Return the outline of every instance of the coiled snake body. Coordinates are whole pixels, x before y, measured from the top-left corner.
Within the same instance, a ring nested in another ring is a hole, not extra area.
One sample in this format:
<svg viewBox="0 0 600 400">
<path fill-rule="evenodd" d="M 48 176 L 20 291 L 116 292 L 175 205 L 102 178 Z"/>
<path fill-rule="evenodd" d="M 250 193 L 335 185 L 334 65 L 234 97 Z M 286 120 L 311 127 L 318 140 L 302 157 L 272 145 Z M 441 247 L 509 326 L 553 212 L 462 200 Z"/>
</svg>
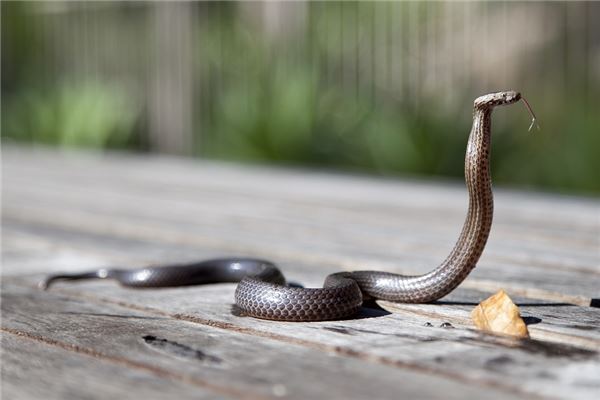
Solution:
<svg viewBox="0 0 600 400">
<path fill-rule="evenodd" d="M 411 303 L 422 303 L 435 301 L 449 293 L 461 283 L 475 266 L 484 248 L 491 228 L 493 212 L 493 199 L 489 167 L 491 139 L 491 114 L 494 107 L 515 103 L 521 99 L 520 92 L 506 91 L 481 96 L 474 101 L 473 123 L 467 146 L 465 161 L 465 179 L 469 195 L 469 207 L 462 231 L 451 253 L 435 270 L 422 275 L 408 276 L 385 272 L 370 271 L 341 272 L 327 276 L 323 288 L 303 288 L 286 286 L 284 276 L 275 265 L 267 261 L 249 258 L 208 260 L 193 264 L 152 267 L 131 270 L 123 269 L 105 269 L 79 274 L 50 275 L 41 285 L 44 289 L 57 280 L 74 280 L 92 278 L 109 278 L 118 280 L 124 286 L 149 288 L 192 285 L 221 282 L 240 282 L 235 292 L 235 302 L 246 314 L 263 319 L 294 321 L 310 321 L 339 319 L 349 317 L 356 313 L 361 305 L 364 297 Z"/>
</svg>

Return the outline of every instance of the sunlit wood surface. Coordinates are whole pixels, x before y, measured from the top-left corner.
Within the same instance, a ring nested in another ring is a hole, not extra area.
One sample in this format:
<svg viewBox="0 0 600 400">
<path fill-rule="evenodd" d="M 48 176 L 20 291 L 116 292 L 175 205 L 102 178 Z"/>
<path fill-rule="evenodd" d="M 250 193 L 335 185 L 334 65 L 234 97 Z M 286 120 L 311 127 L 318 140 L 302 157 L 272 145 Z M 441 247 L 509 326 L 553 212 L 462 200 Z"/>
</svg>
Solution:
<svg viewBox="0 0 600 400">
<path fill-rule="evenodd" d="M 598 398 L 600 391 L 600 309 L 592 306 L 600 296 L 600 206 L 598 200 L 497 189 L 495 219 L 489 243 L 478 266 L 460 288 L 437 304 L 409 305 L 380 302 L 380 309 L 364 308 L 358 318 L 344 321 L 305 323 L 269 322 L 232 314 L 234 283 L 159 290 L 124 289 L 112 282 L 61 283 L 47 293 L 36 289 L 36 282 L 51 271 L 79 271 L 106 266 L 138 267 L 148 264 L 188 261 L 218 256 L 246 255 L 268 258 L 279 264 L 290 281 L 319 287 L 327 274 L 338 270 L 373 269 L 415 274 L 429 270 L 443 260 L 460 232 L 467 204 L 467 194 L 461 183 L 353 176 L 294 169 L 281 169 L 128 154 L 63 154 L 48 150 L 28 150 L 4 146 L 2 158 L 2 394 L 5 399 L 156 398 L 222 398 L 245 399 L 282 398 L 398 399 L 403 398 Z M 522 341 L 478 333 L 468 317 L 475 305 L 502 287 L 519 305 L 533 339 Z"/>
</svg>

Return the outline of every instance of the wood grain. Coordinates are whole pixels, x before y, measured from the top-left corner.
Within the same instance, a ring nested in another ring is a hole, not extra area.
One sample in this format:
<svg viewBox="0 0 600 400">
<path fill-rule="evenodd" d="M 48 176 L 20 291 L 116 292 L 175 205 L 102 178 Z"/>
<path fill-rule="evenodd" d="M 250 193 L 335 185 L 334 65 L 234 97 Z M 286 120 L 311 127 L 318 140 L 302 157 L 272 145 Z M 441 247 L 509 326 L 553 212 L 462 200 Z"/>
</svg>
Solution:
<svg viewBox="0 0 600 400">
<path fill-rule="evenodd" d="M 316 398 L 325 393 L 335 398 L 361 399 L 377 393 L 378 398 L 395 399 L 397 394 L 397 382 L 402 381 L 405 393 L 427 398 L 438 395 L 440 387 L 450 393 L 446 398 L 462 398 L 476 395 L 481 385 L 487 386 L 485 381 L 475 385 L 465 384 L 450 374 L 433 374 L 414 368 L 401 368 L 333 353 L 329 354 L 299 343 L 284 342 L 264 336 L 258 337 L 239 331 L 185 321 L 158 314 L 115 305 L 101 304 L 68 297 L 62 294 L 23 289 L 9 284 L 3 286 L 3 328 L 6 333 L 27 338 L 37 343 L 45 343 L 70 353 L 90 355 L 97 359 L 154 374 L 159 377 L 194 385 L 215 393 L 246 399 L 281 397 L 297 399 Z M 492 385 L 488 389 L 491 398 L 500 398 L 507 393 L 519 395 L 519 391 L 513 388 Z M 171 393 L 188 392 L 185 387 L 179 387 Z M 137 386 L 131 386 L 123 391 L 137 391 Z M 160 391 L 167 395 L 169 389 Z"/>
<path fill-rule="evenodd" d="M 2 379 L 1 396 L 6 399 L 60 399 L 105 398 L 138 399 L 142 397 L 146 399 L 163 399 L 165 394 L 174 394 L 183 399 L 196 399 L 239 398 L 211 392 L 191 381 L 182 382 L 169 373 L 161 374 L 159 369 L 152 366 L 145 368 L 127 362 L 99 357 L 95 353 L 78 351 L 64 343 L 28 335 L 19 331 L 2 330 L 2 363 L 1 367 Z"/>
<path fill-rule="evenodd" d="M 600 288 L 600 208 L 598 200 L 500 190 L 496 190 L 496 216 L 488 246 L 475 272 L 454 292 L 436 304 L 414 305 L 379 302 L 364 309 L 357 320 L 315 323 L 276 323 L 237 316 L 231 309 L 234 285 L 222 284 L 190 288 L 141 291 L 123 289 L 109 282 L 63 283 L 50 292 L 37 291 L 36 282 L 49 271 L 77 271 L 109 265 L 133 266 L 232 255 L 265 256 L 279 263 L 290 280 L 317 287 L 329 272 L 368 268 L 410 273 L 427 271 L 442 260 L 454 242 L 466 210 L 466 193 L 461 184 L 372 178 L 318 172 L 118 154 L 66 153 L 8 147 L 3 150 L 2 187 L 2 302 L 3 394 L 11 398 L 76 398 L 194 396 L 201 398 L 393 398 L 409 396 L 418 398 L 489 397 L 596 398 L 600 390 L 600 309 L 588 306 Z M 480 333 L 470 324 L 469 313 L 479 301 L 503 287 L 519 305 L 533 339 L 522 341 Z M 23 385 L 28 376 L 34 384 Z"/>
</svg>

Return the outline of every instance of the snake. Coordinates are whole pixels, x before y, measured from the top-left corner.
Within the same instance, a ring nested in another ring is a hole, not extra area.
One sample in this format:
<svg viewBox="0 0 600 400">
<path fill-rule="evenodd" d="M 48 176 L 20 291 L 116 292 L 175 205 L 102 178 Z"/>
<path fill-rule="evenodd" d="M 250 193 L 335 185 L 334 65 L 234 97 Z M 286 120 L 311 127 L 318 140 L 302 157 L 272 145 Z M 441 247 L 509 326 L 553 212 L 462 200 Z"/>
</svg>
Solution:
<svg viewBox="0 0 600 400">
<path fill-rule="evenodd" d="M 252 258 L 222 258 L 184 264 L 161 265 L 135 269 L 105 268 L 83 273 L 50 275 L 39 285 L 45 290 L 58 280 L 103 279 L 114 279 L 123 286 L 135 288 L 151 288 L 185 286 L 224 282 L 239 282 L 235 291 L 235 305 L 246 315 L 257 318 L 284 321 L 318 321 L 350 318 L 358 312 L 366 298 L 408 303 L 431 303 L 453 291 L 475 267 L 486 245 L 492 224 L 494 206 L 490 170 L 491 132 L 491 118 L 493 109 L 498 106 L 509 105 L 523 100 L 532 117 L 532 126 L 535 121 L 535 116 L 529 105 L 519 92 L 509 90 L 480 96 L 474 100 L 472 126 L 467 144 L 464 168 L 465 180 L 469 198 L 467 214 L 459 237 L 447 258 L 436 269 L 421 275 L 403 275 L 382 271 L 347 271 L 334 273 L 326 277 L 322 288 L 307 288 L 287 285 L 285 277 L 277 266 L 269 261 Z"/>
</svg>

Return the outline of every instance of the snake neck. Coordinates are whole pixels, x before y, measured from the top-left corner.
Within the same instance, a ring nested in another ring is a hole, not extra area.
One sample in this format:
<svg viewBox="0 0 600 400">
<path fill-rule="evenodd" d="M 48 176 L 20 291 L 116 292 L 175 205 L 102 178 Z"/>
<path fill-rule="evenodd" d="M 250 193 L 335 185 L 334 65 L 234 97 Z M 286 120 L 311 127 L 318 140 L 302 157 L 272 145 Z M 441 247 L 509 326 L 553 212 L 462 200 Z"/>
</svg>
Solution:
<svg viewBox="0 0 600 400">
<path fill-rule="evenodd" d="M 474 267 L 482 253 L 488 238 L 492 224 L 493 212 L 493 197 L 490 170 L 491 136 L 491 109 L 475 109 L 472 128 L 469 139 L 465 159 L 465 181 L 469 196 L 469 205 L 466 219 L 460 236 L 448 259 L 455 262 L 449 266 L 461 272 L 470 272 Z"/>
<path fill-rule="evenodd" d="M 460 235 L 452 251 L 441 265 L 430 273 L 420 277 L 425 285 L 429 284 L 439 289 L 443 287 L 445 294 L 449 293 L 461 283 L 476 265 L 483 251 L 491 229 L 493 213 L 493 197 L 491 185 L 490 167 L 491 135 L 491 108 L 474 108 L 473 123 L 468 142 L 465 158 L 465 180 L 469 197 L 469 203 L 467 215 Z"/>
</svg>

